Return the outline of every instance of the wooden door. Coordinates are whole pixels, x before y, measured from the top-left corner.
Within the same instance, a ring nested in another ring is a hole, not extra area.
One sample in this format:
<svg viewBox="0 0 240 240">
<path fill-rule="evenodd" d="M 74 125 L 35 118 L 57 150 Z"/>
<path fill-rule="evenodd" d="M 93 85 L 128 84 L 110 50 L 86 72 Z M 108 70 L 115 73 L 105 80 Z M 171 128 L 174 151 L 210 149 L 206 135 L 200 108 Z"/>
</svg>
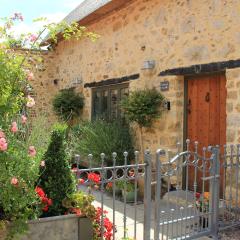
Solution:
<svg viewBox="0 0 240 240">
<path fill-rule="evenodd" d="M 217 74 L 215 75 L 202 76 L 192 77 L 188 78 L 188 82 L 187 115 L 187 138 L 193 141 L 198 141 L 199 144 L 198 147 L 200 155 L 202 155 L 202 148 L 211 145 L 222 145 L 226 144 L 226 79 L 224 74 Z M 192 167 L 189 171 L 189 187 L 193 189 L 194 175 L 194 170 Z M 202 184 L 201 173 L 198 172 L 198 189 L 200 189 Z"/>
</svg>

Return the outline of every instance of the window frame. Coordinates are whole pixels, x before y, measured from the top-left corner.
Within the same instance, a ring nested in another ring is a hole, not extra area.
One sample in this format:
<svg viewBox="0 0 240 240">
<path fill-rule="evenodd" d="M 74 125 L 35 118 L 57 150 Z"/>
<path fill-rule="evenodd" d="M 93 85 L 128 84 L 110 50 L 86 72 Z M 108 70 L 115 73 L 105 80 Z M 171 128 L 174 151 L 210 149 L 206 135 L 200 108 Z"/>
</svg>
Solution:
<svg viewBox="0 0 240 240">
<path fill-rule="evenodd" d="M 91 121 L 96 120 L 97 118 L 95 113 L 95 109 L 94 98 L 96 93 L 99 92 L 100 92 L 100 111 L 102 111 L 103 107 L 103 103 L 102 105 L 103 99 L 103 95 L 106 90 L 108 92 L 107 107 L 107 116 L 106 120 L 109 121 L 110 121 L 114 120 L 111 115 L 111 108 L 112 110 L 111 103 L 111 91 L 116 90 L 117 90 L 117 106 L 121 100 L 121 90 L 124 89 L 128 89 L 129 91 L 129 83 L 122 83 L 120 84 L 109 85 L 105 86 L 97 87 L 91 89 L 92 93 L 91 102 Z M 117 116 L 116 120 L 120 120 L 121 118 L 121 111 L 118 106 L 117 109 Z"/>
</svg>

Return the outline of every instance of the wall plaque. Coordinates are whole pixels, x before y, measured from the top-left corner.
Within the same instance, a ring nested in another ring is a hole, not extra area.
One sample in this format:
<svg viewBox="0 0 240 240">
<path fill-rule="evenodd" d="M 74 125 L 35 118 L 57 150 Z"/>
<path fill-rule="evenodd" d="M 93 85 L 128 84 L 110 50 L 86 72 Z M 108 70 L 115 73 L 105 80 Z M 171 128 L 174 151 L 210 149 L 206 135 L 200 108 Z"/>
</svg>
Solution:
<svg viewBox="0 0 240 240">
<path fill-rule="evenodd" d="M 169 89 L 169 81 L 162 81 L 164 82 L 160 82 L 160 90 L 163 91 L 168 91 Z"/>
</svg>

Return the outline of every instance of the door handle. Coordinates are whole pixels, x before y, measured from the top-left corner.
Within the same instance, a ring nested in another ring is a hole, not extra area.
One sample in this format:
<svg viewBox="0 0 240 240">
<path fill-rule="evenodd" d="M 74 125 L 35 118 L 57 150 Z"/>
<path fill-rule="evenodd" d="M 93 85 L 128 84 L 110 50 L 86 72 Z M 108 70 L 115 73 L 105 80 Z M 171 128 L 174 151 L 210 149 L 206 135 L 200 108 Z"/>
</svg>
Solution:
<svg viewBox="0 0 240 240">
<path fill-rule="evenodd" d="M 191 112 L 191 99 L 188 99 L 187 110 L 190 115 Z"/>
<path fill-rule="evenodd" d="M 210 94 L 211 93 L 207 92 L 205 97 L 205 101 L 208 102 L 210 102 Z"/>
</svg>

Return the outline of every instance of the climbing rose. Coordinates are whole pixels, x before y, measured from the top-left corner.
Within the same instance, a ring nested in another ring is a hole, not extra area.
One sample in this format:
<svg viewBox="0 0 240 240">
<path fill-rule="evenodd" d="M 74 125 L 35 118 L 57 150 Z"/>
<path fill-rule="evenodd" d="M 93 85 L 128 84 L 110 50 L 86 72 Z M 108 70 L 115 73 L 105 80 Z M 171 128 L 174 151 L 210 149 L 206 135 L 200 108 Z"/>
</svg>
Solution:
<svg viewBox="0 0 240 240">
<path fill-rule="evenodd" d="M 14 176 L 11 180 L 11 184 L 16 186 L 18 183 L 18 179 L 15 177 Z"/>
<path fill-rule="evenodd" d="M 30 42 L 35 42 L 37 40 L 37 36 L 35 34 L 31 34 L 29 38 Z"/>
<path fill-rule="evenodd" d="M 41 168 L 42 167 L 45 167 L 45 161 L 42 160 L 40 163 Z"/>
<path fill-rule="evenodd" d="M 15 133 L 18 131 L 18 127 L 16 122 L 12 122 L 11 130 L 14 134 Z"/>
<path fill-rule="evenodd" d="M 27 102 L 26 106 L 30 108 L 34 106 L 35 105 L 35 101 L 34 98 L 33 98 L 30 96 L 27 97 Z"/>
<path fill-rule="evenodd" d="M 0 140 L 0 151 L 6 151 L 8 146 L 6 139 L 3 137 L 1 137 Z"/>
<path fill-rule="evenodd" d="M 28 152 L 28 154 L 32 157 L 34 157 L 36 154 L 36 150 L 34 146 L 30 146 Z"/>
<path fill-rule="evenodd" d="M 21 119 L 22 124 L 26 124 L 27 120 L 27 118 L 24 114 L 23 116 L 22 114 Z"/>
</svg>

